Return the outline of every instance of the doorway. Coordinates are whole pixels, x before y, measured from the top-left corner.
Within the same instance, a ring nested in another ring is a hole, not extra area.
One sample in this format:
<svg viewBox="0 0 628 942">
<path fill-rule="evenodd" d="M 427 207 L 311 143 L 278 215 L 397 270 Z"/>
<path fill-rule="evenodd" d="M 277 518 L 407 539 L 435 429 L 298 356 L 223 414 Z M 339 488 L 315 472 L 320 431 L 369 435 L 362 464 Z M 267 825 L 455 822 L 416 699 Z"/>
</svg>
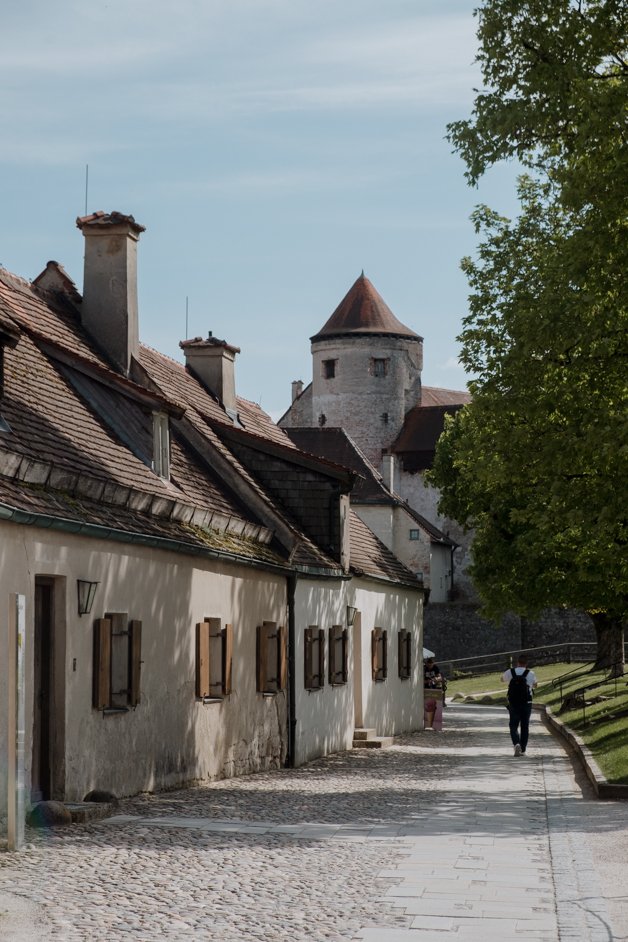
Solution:
<svg viewBox="0 0 628 942">
<path fill-rule="evenodd" d="M 53 660 L 54 638 L 54 579 L 45 577 L 36 577 L 35 582 L 33 676 L 34 687 L 32 756 L 31 775 L 31 802 L 48 800 L 52 797 L 53 731 Z"/>
</svg>

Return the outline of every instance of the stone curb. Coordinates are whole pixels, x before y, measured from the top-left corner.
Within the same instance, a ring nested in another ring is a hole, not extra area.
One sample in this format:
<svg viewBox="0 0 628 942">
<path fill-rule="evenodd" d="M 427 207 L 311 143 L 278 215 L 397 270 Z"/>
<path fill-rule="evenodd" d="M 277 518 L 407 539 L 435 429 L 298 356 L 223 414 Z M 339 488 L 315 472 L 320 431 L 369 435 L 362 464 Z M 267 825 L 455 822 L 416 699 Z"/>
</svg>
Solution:
<svg viewBox="0 0 628 942">
<path fill-rule="evenodd" d="M 599 799 L 615 799 L 628 800 L 628 785 L 610 784 L 605 778 L 591 752 L 580 737 L 554 715 L 550 707 L 542 704 L 535 704 L 534 709 L 541 713 L 545 725 L 557 733 L 571 746 L 581 763 Z"/>
</svg>

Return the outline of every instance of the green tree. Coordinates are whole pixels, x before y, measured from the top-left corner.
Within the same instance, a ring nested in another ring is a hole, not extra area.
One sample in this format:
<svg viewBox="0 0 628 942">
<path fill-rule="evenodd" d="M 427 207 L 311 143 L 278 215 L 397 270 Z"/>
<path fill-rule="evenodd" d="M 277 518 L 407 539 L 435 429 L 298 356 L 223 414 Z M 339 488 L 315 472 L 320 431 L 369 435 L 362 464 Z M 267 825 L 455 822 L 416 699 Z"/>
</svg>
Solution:
<svg viewBox="0 0 628 942">
<path fill-rule="evenodd" d="M 462 260 L 471 287 L 470 308 L 461 336 L 463 364 L 477 377 L 470 385 L 474 400 L 449 423 L 438 447 L 431 481 L 441 489 L 441 511 L 475 529 L 472 574 L 488 611 L 495 615 L 510 609 L 530 614 L 549 604 L 580 607 L 591 613 L 598 636 L 598 663 L 623 662 L 623 627 L 628 611 L 628 307 L 626 303 L 628 160 L 626 141 L 627 68 L 626 64 L 627 12 L 624 3 L 520 0 L 487 0 L 479 11 L 480 60 L 486 89 L 477 95 L 472 119 L 449 126 L 450 139 L 466 161 L 471 184 L 495 161 L 515 157 L 534 174 L 519 179 L 520 216 L 513 222 L 482 206 L 475 210 L 474 222 L 481 239 L 476 258 Z"/>
</svg>

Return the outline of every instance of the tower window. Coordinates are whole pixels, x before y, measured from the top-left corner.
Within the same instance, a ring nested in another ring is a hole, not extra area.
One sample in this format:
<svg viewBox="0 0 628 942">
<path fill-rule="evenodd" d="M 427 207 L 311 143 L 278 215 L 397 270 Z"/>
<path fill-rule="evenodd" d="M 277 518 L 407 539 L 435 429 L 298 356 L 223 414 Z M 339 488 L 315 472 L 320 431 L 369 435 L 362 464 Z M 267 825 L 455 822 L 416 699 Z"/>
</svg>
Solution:
<svg viewBox="0 0 628 942">
<path fill-rule="evenodd" d="M 334 378 L 336 374 L 336 359 L 331 359 L 322 361 L 323 377 L 327 379 Z"/>
<path fill-rule="evenodd" d="M 388 369 L 388 359 L 378 358 L 373 358 L 371 361 L 371 369 L 372 375 L 379 377 L 383 377 L 387 375 Z"/>
<path fill-rule="evenodd" d="M 381 419 L 383 424 L 387 426 L 389 419 L 389 413 L 385 412 L 381 414 Z"/>
</svg>

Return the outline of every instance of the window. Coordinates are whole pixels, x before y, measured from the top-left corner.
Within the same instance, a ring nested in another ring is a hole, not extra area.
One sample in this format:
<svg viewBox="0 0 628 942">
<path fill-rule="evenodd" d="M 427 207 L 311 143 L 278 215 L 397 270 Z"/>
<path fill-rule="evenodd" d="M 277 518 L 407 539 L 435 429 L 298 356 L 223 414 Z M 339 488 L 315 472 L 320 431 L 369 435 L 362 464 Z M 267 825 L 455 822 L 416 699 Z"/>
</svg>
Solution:
<svg viewBox="0 0 628 942">
<path fill-rule="evenodd" d="M 418 529 L 410 529 L 409 532 L 409 537 L 410 541 L 419 541 L 420 539 L 420 530 Z"/>
<path fill-rule="evenodd" d="M 325 425 L 327 420 L 326 419 L 326 415 L 324 414 L 320 414 L 318 419 L 318 423 L 320 427 L 326 426 Z"/>
<path fill-rule="evenodd" d="M 323 377 L 327 379 L 335 378 L 336 374 L 336 359 L 331 359 L 322 361 Z"/>
<path fill-rule="evenodd" d="M 286 629 L 282 626 L 277 626 L 275 622 L 264 621 L 262 625 L 257 627 L 257 691 L 266 694 L 273 694 L 285 689 L 287 685 L 287 656 Z"/>
<path fill-rule="evenodd" d="M 381 418 L 382 424 L 387 425 L 389 421 L 389 413 L 385 412 L 381 414 Z"/>
<path fill-rule="evenodd" d="M 336 624 L 329 629 L 329 683 L 332 685 L 339 685 L 348 683 L 348 629 Z"/>
<path fill-rule="evenodd" d="M 324 631 L 316 626 L 311 626 L 304 631 L 305 642 L 304 647 L 304 685 L 307 690 L 320 690 L 324 685 Z"/>
<path fill-rule="evenodd" d="M 117 712 L 126 711 L 131 707 L 136 707 L 140 700 L 141 640 L 142 622 L 137 620 L 128 620 L 128 613 L 107 613 L 105 618 L 97 619 L 94 624 L 93 705 L 95 709 Z"/>
<path fill-rule="evenodd" d="M 205 700 L 220 700 L 231 693 L 233 635 L 232 625 L 228 624 L 222 627 L 220 618 L 207 618 L 196 626 L 196 697 Z"/>
<path fill-rule="evenodd" d="M 153 470 L 162 478 L 169 480 L 170 474 L 170 447 L 169 424 L 168 416 L 163 413 L 153 413 Z"/>
<path fill-rule="evenodd" d="M 387 631 L 380 628 L 374 628 L 371 633 L 372 649 L 372 679 L 377 682 L 381 682 L 385 680 L 387 676 Z"/>
<path fill-rule="evenodd" d="M 412 669 L 412 633 L 408 630 L 400 630 L 398 634 L 398 676 L 402 679 L 407 679 L 411 677 Z"/>
<path fill-rule="evenodd" d="M 387 375 L 388 371 L 388 359 L 372 358 L 371 363 L 371 372 L 373 376 L 378 377 L 383 377 Z"/>
</svg>

